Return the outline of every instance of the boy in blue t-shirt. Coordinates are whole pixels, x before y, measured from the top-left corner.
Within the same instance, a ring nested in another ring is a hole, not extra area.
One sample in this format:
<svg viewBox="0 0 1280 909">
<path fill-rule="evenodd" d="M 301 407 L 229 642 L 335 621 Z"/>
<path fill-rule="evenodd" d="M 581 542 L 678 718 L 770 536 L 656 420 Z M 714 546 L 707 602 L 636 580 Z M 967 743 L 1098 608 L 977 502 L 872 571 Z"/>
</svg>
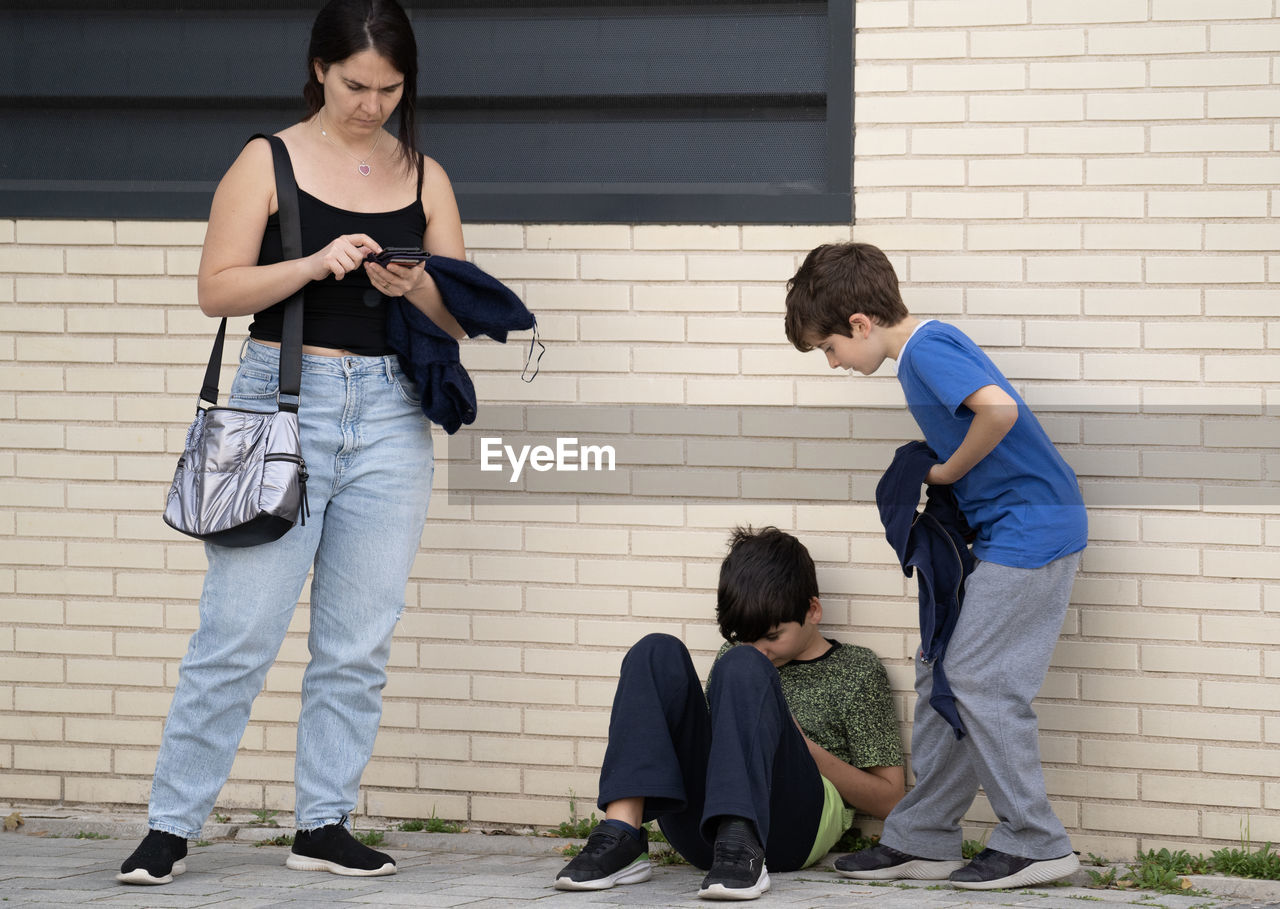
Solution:
<svg viewBox="0 0 1280 909">
<path fill-rule="evenodd" d="M 831 366 L 870 375 L 892 358 L 909 408 L 939 462 L 928 469 L 926 484 L 950 487 L 975 538 L 971 546 L 978 563 L 965 582 L 963 606 L 946 650 L 946 674 L 965 733 L 961 737 L 929 703 L 935 667 L 917 660 L 917 699 L 911 748 L 916 785 L 888 816 L 879 845 L 838 859 L 837 871 L 856 880 L 944 879 L 964 889 L 994 889 L 1045 883 L 1068 875 L 1079 866 L 1065 831 L 1049 804 L 1040 763 L 1037 720 L 1031 704 L 1044 679 L 1063 622 L 1073 582 L 1087 538 L 1087 518 L 1076 478 L 1022 399 L 988 357 L 956 327 L 911 316 L 901 300 L 895 271 L 882 251 L 867 243 L 822 245 L 811 252 L 787 287 L 785 327 L 788 339 L 801 351 L 821 350 Z M 961 818 L 982 785 L 999 820 L 984 851 L 966 865 L 961 859 Z"/>
</svg>

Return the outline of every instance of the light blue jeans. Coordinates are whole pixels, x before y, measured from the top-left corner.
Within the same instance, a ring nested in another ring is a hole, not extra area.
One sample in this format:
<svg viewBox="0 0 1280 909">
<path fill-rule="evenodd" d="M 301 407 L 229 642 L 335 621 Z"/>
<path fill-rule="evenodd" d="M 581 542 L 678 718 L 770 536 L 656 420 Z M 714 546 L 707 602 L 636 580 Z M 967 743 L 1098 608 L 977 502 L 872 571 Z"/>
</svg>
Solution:
<svg viewBox="0 0 1280 909">
<path fill-rule="evenodd" d="M 329 357 L 304 355 L 299 416 L 310 516 L 274 543 L 235 549 L 205 544 L 209 565 L 200 602 L 198 631 L 192 636 L 164 730 L 150 800 L 149 827 L 188 838 L 197 838 L 228 776 L 254 701 L 281 645 L 309 571 L 313 566 L 308 639 L 310 658 L 302 680 L 295 763 L 296 825 L 303 830 L 348 821 L 379 725 L 392 630 L 404 606 L 404 591 L 426 517 L 434 466 L 430 425 L 420 408 L 415 389 L 392 357 Z M 249 341 L 231 389 L 228 406 L 262 410 L 275 409 L 278 350 Z"/>
</svg>

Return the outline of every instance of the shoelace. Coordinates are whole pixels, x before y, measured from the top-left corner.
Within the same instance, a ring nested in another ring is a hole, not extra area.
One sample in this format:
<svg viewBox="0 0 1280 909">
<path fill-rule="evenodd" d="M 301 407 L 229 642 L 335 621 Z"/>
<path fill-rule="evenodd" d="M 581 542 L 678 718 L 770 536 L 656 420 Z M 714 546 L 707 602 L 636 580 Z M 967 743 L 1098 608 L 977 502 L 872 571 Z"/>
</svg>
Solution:
<svg viewBox="0 0 1280 909">
<path fill-rule="evenodd" d="M 761 849 L 746 830 L 729 830 L 716 838 L 714 845 L 713 863 L 748 863 L 761 856 Z"/>
<path fill-rule="evenodd" d="M 606 830 L 593 831 L 580 853 L 582 855 L 595 856 L 608 850 L 619 841 L 621 834 Z"/>
</svg>

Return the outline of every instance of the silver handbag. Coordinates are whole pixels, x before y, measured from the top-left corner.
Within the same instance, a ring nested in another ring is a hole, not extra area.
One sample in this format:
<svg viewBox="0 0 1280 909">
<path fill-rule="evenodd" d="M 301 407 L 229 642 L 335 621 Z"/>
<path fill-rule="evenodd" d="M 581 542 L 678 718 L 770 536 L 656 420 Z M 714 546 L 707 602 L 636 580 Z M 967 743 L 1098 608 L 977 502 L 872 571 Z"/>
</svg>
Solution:
<svg viewBox="0 0 1280 909">
<path fill-rule="evenodd" d="M 163 516 L 166 523 L 183 533 L 219 545 L 237 547 L 251 546 L 279 539 L 300 520 L 305 523 L 307 470 L 301 454 L 298 418 L 301 366 L 303 292 L 299 290 L 285 305 L 276 412 L 263 412 L 217 406 L 219 373 L 227 323 L 223 318 L 212 349 L 196 412 L 175 471 Z M 278 137 L 268 137 L 273 151 L 285 259 L 301 257 L 297 191 L 288 157 Z M 201 401 L 209 401 L 213 406 L 201 407 Z"/>
</svg>

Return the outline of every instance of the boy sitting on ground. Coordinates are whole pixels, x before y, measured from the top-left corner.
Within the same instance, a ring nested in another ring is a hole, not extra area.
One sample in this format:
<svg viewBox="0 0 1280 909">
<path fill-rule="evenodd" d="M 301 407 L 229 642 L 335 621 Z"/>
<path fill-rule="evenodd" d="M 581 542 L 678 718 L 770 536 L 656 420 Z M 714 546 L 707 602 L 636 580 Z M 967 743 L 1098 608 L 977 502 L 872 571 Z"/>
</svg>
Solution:
<svg viewBox="0 0 1280 909">
<path fill-rule="evenodd" d="M 601 771 L 598 805 L 606 813 L 580 853 L 558 875 L 554 886 L 563 890 L 598 890 L 651 877 L 645 822 L 655 818 L 671 846 L 695 867 L 709 869 L 698 895 L 710 899 L 755 899 L 771 887 L 767 869 L 792 872 L 820 860 L 852 823 L 852 807 L 882 819 L 904 794 L 901 741 L 884 668 L 871 650 L 826 639 L 819 626 L 822 616 L 814 563 L 800 540 L 773 527 L 734 530 L 720 573 L 716 617 L 726 642 L 712 668 L 705 695 L 685 646 L 674 636 L 653 633 L 639 641 L 624 658 L 611 715 L 608 744 Z"/>
<path fill-rule="evenodd" d="M 917 698 L 911 748 L 916 785 L 888 816 L 879 845 L 836 860 L 837 871 L 851 879 L 949 879 L 955 887 L 983 890 L 1041 884 L 1064 877 L 1079 867 L 1068 836 L 1048 802 L 1038 748 L 1038 723 L 1031 703 L 1043 682 L 1063 621 L 1087 534 L 1087 517 L 1076 476 L 1007 379 L 974 342 L 952 325 L 911 316 L 900 297 L 895 269 L 881 250 L 867 243 L 828 244 L 812 250 L 787 288 L 785 331 L 797 350 L 822 350 L 831 366 L 870 375 L 893 358 L 908 407 L 928 443 L 903 446 L 882 483 L 892 497 L 905 493 L 914 513 L 922 481 L 932 487 L 950 487 L 964 525 L 960 548 L 971 530 L 976 563 L 962 587 L 963 603 L 946 640 L 929 639 L 917 662 Z M 982 852 L 966 865 L 961 859 L 961 820 L 981 784 L 999 821 Z M 929 462 L 917 459 L 921 447 Z"/>
</svg>

